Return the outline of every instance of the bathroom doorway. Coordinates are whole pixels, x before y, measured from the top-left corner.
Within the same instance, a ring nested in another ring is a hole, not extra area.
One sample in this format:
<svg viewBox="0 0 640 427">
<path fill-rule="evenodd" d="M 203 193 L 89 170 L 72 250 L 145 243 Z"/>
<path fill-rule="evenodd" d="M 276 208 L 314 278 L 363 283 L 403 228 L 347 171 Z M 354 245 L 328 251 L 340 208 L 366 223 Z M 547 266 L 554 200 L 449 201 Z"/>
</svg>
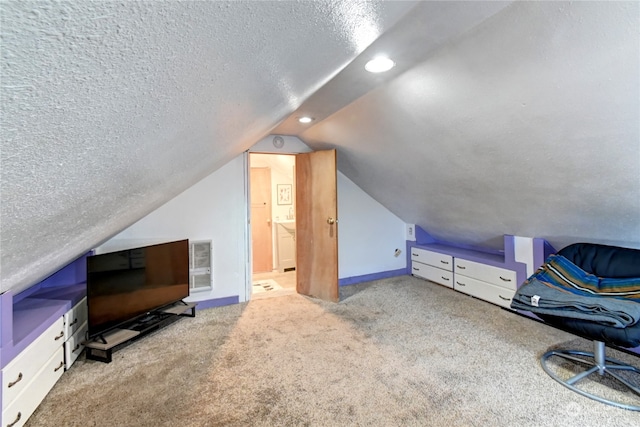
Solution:
<svg viewBox="0 0 640 427">
<path fill-rule="evenodd" d="M 295 183 L 295 155 L 249 153 L 250 179 L 250 190 L 252 250 L 252 299 L 296 293 L 296 252 Z"/>
</svg>

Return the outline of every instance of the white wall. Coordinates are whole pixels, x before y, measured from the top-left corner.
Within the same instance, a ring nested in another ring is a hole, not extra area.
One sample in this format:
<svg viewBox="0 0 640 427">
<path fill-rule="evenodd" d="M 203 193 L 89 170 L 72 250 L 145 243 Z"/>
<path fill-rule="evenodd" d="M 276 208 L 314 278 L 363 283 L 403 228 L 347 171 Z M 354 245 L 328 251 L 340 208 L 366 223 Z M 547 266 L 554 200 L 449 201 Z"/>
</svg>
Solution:
<svg viewBox="0 0 640 427">
<path fill-rule="evenodd" d="M 97 252 L 106 252 L 144 245 L 187 238 L 191 240 L 211 240 L 213 249 L 212 258 L 213 290 L 194 292 L 188 301 L 199 301 L 234 296 L 239 296 L 240 301 L 246 301 L 246 256 L 247 250 L 245 194 L 245 176 L 244 155 L 240 155 L 201 181 L 97 248 Z"/>
<path fill-rule="evenodd" d="M 339 274 L 340 278 L 345 278 L 406 268 L 406 258 L 404 251 L 406 246 L 405 235 L 405 223 L 399 218 L 367 194 L 342 173 L 338 172 L 338 242 Z M 394 253 L 396 249 L 401 249 L 402 255 L 395 257 Z"/>
<path fill-rule="evenodd" d="M 188 300 L 197 301 L 235 296 L 242 302 L 248 299 L 248 259 L 249 247 L 246 233 L 247 215 L 248 210 L 245 189 L 248 172 L 245 165 L 245 155 L 240 155 L 198 183 L 111 239 L 95 250 L 101 253 L 144 245 L 187 238 L 191 240 L 213 240 L 213 288 L 210 292 L 200 291 L 193 294 Z M 339 275 L 340 279 L 399 269 L 406 267 L 405 255 L 394 257 L 395 249 L 405 250 L 404 223 L 338 171 L 339 263 Z M 295 137 L 285 137 L 287 141 L 283 150 L 271 151 L 280 154 L 310 151 L 308 147 Z M 270 149 L 272 136 L 257 143 L 251 151 L 266 152 Z"/>
</svg>

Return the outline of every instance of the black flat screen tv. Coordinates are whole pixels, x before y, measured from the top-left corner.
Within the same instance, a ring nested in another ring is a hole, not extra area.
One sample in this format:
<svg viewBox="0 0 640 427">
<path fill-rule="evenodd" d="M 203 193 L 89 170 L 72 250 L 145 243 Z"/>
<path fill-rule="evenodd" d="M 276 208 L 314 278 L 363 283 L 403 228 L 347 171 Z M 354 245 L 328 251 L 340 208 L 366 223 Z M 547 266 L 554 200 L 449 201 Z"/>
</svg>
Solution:
<svg viewBox="0 0 640 427">
<path fill-rule="evenodd" d="M 188 240 L 177 241 L 115 252 L 96 255 L 87 257 L 87 294 L 88 316 L 88 338 L 93 338 L 136 318 L 146 315 L 153 311 L 181 300 L 189 295 L 189 247 Z"/>
</svg>

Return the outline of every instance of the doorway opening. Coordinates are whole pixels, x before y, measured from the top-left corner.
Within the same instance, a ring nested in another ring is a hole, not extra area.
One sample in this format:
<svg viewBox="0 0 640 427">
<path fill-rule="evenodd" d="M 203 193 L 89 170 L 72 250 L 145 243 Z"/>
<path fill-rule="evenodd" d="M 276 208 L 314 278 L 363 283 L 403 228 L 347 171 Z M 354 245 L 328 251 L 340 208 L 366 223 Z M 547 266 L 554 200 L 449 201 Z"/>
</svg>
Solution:
<svg viewBox="0 0 640 427">
<path fill-rule="evenodd" d="M 273 154 L 249 153 L 252 263 L 252 286 L 251 299 L 266 298 L 296 293 L 296 243 L 295 164 L 296 156 L 288 154 Z"/>
</svg>

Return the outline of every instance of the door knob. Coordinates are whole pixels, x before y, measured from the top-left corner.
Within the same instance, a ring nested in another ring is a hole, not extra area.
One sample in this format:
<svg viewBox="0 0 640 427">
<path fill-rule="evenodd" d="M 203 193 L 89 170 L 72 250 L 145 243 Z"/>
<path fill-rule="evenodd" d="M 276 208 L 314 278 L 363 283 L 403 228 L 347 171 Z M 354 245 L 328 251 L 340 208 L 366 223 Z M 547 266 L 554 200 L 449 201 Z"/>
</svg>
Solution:
<svg viewBox="0 0 640 427">
<path fill-rule="evenodd" d="M 338 222 L 338 220 L 333 218 L 334 217 L 330 217 L 327 219 L 327 223 L 330 225 L 332 225 Z"/>
</svg>

